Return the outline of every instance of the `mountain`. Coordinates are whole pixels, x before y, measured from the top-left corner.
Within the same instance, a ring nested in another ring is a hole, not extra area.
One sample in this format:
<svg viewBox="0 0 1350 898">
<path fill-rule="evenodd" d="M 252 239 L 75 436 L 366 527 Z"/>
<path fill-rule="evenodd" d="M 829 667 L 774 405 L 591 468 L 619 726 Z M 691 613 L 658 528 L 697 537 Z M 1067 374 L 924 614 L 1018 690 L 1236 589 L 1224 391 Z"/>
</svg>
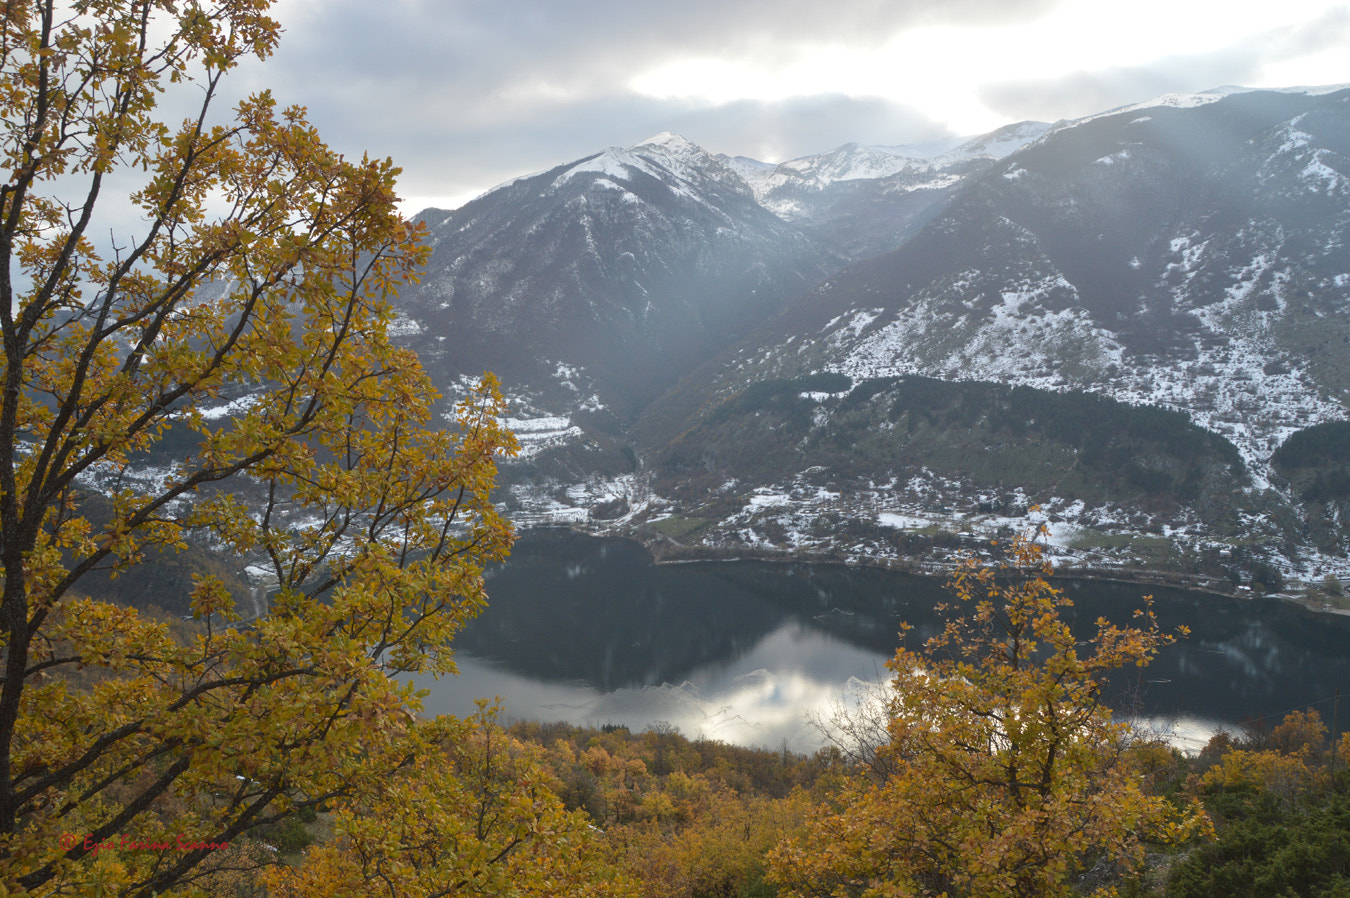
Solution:
<svg viewBox="0 0 1350 898">
<path fill-rule="evenodd" d="M 840 266 L 835 256 L 759 204 L 742 178 L 720 161 L 683 138 L 664 133 L 628 149 L 615 148 L 500 186 L 457 210 L 421 212 L 434 250 L 419 287 L 400 296 L 401 329 L 436 377 L 444 383 L 491 368 L 506 382 L 539 392 L 546 405 L 607 407 L 621 417 L 633 414 L 684 375 Z"/>
<path fill-rule="evenodd" d="M 898 245 L 951 199 L 958 184 L 1050 126 L 1025 122 L 970 141 L 948 141 L 921 147 L 865 147 L 855 144 L 777 165 L 711 154 L 683 138 L 666 132 L 628 148 L 613 148 L 497 187 L 456 211 L 426 209 L 420 215 L 434 250 L 420 285 L 400 296 L 399 333 L 450 392 L 459 379 L 492 368 L 539 420 L 603 410 L 611 434 L 691 371 L 750 332 L 853 258 L 869 257 Z M 525 426 L 527 433 L 557 436 L 570 428 Z"/>
<path fill-rule="evenodd" d="M 831 369 L 858 378 L 913 374 L 1095 391 L 1132 403 L 1152 402 L 1180 410 L 1239 446 L 1247 463 L 1260 472 L 1279 443 L 1298 428 L 1343 415 L 1350 377 L 1344 344 L 1350 341 L 1350 250 L 1344 240 L 1350 214 L 1350 90 L 1324 94 L 1242 93 L 1192 107 L 1134 108 L 1058 128 L 973 180 L 922 232 L 895 251 L 850 267 L 829 279 L 739 352 L 740 377 L 780 376 Z M 750 358 L 767 358 L 752 375 L 743 367 Z"/>
<path fill-rule="evenodd" d="M 978 510 L 1040 504 L 1073 564 L 1181 564 L 1120 543 L 1117 533 L 1162 539 L 1193 558 L 1231 558 L 1237 544 L 1255 541 L 1290 574 L 1346 569 L 1347 540 L 1336 495 L 1345 471 L 1324 469 L 1297 482 L 1270 461 L 1277 448 L 1304 428 L 1345 418 L 1350 389 L 1350 140 L 1350 89 L 1228 92 L 1171 98 L 1055 125 L 985 170 L 969 175 L 918 231 L 895 250 L 855 263 L 834 275 L 647 410 L 636 432 L 655 453 L 657 493 L 675 497 L 685 536 L 709 543 L 821 549 L 843 543 L 858 551 L 894 555 L 881 520 L 977 531 L 1008 527 L 1007 516 Z M 1134 408 L 1153 406 L 1172 411 L 1230 447 L 1205 450 L 1238 466 L 1189 469 L 1166 445 L 1185 445 L 1180 431 L 1111 407 L 1121 434 L 1153 432 L 1163 443 L 1126 439 L 1134 459 L 1115 453 L 1119 470 L 1099 469 L 1081 433 L 1064 445 L 1048 434 L 1044 415 L 1074 413 L 1056 395 L 1098 396 Z M 1042 397 L 1022 408 L 1061 409 L 1012 423 L 1017 401 L 979 394 L 951 396 L 916 413 L 909 396 L 924 380 L 994 383 L 1034 390 Z M 745 458 L 744 443 L 770 439 L 798 449 L 769 466 L 762 454 Z M 875 532 L 847 539 L 817 537 L 822 514 Z M 852 441 L 847 463 L 825 449 Z M 802 385 L 828 376 L 842 379 L 829 389 Z M 746 396 L 777 395 L 770 407 Z M 1141 466 L 1133 478 L 1115 479 L 1131 465 Z"/>
<path fill-rule="evenodd" d="M 1222 582 L 1350 571 L 1343 465 L 1272 460 L 1280 446 L 1306 429 L 1345 418 L 1350 391 L 1350 90 L 1220 91 L 1157 100 L 1053 125 L 1026 121 L 982 136 L 921 147 L 848 146 L 779 164 L 713 154 L 673 134 L 598 153 L 500 186 L 458 210 L 422 212 L 434 249 L 421 285 L 399 297 L 399 330 L 446 392 L 486 368 L 503 378 L 525 457 L 503 468 L 507 509 L 521 522 L 591 520 L 678 551 L 812 552 L 895 561 L 1043 522 L 1061 561 L 1081 566 L 1167 568 Z"/>
<path fill-rule="evenodd" d="M 1043 135 L 1051 125 L 1024 121 L 966 141 L 946 141 L 914 146 L 878 147 L 849 143 L 826 153 L 803 157 L 772 166 L 742 157 L 718 157 L 749 184 L 760 204 L 797 226 L 813 238 L 855 262 L 896 248 L 945 206 L 965 179 L 984 170 L 988 165 Z"/>
</svg>

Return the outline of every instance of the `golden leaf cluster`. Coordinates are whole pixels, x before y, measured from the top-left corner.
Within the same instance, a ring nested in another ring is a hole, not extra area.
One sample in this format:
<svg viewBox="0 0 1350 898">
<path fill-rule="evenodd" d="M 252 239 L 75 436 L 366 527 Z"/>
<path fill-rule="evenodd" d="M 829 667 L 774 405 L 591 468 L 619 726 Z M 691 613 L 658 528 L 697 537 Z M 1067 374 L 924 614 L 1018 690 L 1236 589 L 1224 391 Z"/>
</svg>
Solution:
<svg viewBox="0 0 1350 898">
<path fill-rule="evenodd" d="M 868 775 L 854 777 L 803 837 L 781 844 L 770 857 L 772 877 L 793 896 L 1044 896 L 1073 894 L 1073 876 L 1101 856 L 1127 866 L 1141 861 L 1143 840 L 1170 841 L 1186 838 L 1206 821 L 1197 805 L 1184 813 L 1144 788 L 1127 726 L 1099 701 L 1106 675 L 1124 666 L 1146 664 L 1174 635 L 1161 632 L 1147 604 L 1132 628 L 1099 621 L 1094 637 L 1080 642 L 1062 613 L 1072 602 L 1047 579 L 1051 571 L 1034 539 L 1018 538 L 1011 547 L 1010 562 L 996 569 L 971 559 L 951 579 L 956 598 L 947 625 L 917 653 L 901 647 L 888 665 L 894 675 L 886 709 L 886 743 L 875 749 Z"/>
<path fill-rule="evenodd" d="M 370 790 L 431 737 L 412 722 L 419 700 L 394 674 L 453 671 L 449 640 L 484 605 L 483 566 L 506 555 L 514 534 L 491 502 L 497 459 L 516 451 L 490 374 L 443 419 L 437 395 L 414 355 L 390 341 L 390 297 L 426 260 L 418 229 L 400 217 L 390 160 L 349 160 L 327 148 L 299 108 L 283 109 L 264 91 L 220 117 L 215 100 L 223 76 L 245 56 L 270 54 L 279 32 L 264 0 L 18 0 L 6 3 L 0 28 L 0 328 L 5 356 L 0 415 L 0 894 L 192 894 L 205 886 L 208 868 L 224 869 L 220 848 L 304 809 L 335 807 Z M 221 574 L 200 574 L 184 601 L 198 622 L 189 629 L 83 596 L 88 579 L 193 544 L 251 563 L 264 613 L 243 608 Z M 140 181 L 130 194 L 134 223 L 107 216 L 113 175 Z M 196 110 L 177 123 L 162 120 L 164 96 Z"/>
</svg>

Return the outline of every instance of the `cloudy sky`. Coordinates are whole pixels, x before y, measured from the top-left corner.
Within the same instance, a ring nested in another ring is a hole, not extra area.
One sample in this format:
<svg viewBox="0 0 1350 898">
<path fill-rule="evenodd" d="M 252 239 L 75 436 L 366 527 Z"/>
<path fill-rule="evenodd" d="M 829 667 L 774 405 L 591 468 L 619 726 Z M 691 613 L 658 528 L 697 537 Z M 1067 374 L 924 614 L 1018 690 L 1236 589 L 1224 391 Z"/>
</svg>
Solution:
<svg viewBox="0 0 1350 898">
<path fill-rule="evenodd" d="M 662 130 L 680 133 L 710 150 L 776 161 L 827 150 L 848 141 L 899 145 L 952 134 L 977 134 L 1025 118 L 1049 121 L 1089 114 L 1170 92 L 1193 92 L 1226 85 L 1269 87 L 1350 83 L 1350 3 L 1314 0 L 782 0 L 278 0 L 274 13 L 286 31 L 276 56 L 237 75 L 236 89 L 272 88 L 280 102 L 303 104 L 330 145 L 350 155 L 392 156 L 405 170 L 400 184 L 410 213 L 432 205 L 450 208 L 505 180 L 613 146 L 628 146 Z"/>
</svg>

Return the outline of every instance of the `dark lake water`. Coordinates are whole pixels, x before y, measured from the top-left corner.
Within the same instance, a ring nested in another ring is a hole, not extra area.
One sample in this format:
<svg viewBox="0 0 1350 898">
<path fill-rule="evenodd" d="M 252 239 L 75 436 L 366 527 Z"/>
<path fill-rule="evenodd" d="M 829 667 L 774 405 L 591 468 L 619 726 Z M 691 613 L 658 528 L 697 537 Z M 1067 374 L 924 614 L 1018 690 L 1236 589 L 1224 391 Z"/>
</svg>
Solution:
<svg viewBox="0 0 1350 898">
<path fill-rule="evenodd" d="M 746 561 L 655 565 L 645 549 L 630 542 L 548 530 L 524 533 L 506 564 L 489 572 L 490 607 L 456 639 L 460 676 L 421 684 L 431 689 L 426 712 L 469 714 L 475 698 L 501 696 L 506 717 L 568 721 L 587 725 L 624 724 L 638 731 L 658 721 L 676 725 L 684 734 L 752 745 L 812 750 L 823 738 L 807 720 L 887 679 L 884 662 L 894 654 L 900 622 L 912 624 L 906 643 L 916 648 L 940 626 L 932 607 L 949 596 L 939 580 L 854 566 Z M 1178 743 L 1195 748 L 1219 728 L 1235 729 L 1254 717 L 1276 723 L 1289 710 L 1317 707 L 1329 724 L 1337 688 L 1350 688 L 1350 617 L 1315 614 L 1275 600 L 1233 599 L 1185 591 L 1059 579 L 1087 636 L 1099 615 L 1124 624 L 1149 592 L 1162 627 L 1190 626 L 1191 636 L 1168 648 L 1148 668 L 1123 671 L 1112 680 L 1108 704 L 1169 733 Z"/>
</svg>

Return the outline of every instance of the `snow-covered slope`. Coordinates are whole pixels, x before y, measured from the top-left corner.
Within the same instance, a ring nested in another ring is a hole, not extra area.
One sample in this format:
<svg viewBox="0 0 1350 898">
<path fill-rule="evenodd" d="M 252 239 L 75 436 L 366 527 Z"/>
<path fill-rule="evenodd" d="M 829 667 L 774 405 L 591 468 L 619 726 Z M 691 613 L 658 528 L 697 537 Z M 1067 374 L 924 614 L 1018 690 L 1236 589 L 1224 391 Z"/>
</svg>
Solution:
<svg viewBox="0 0 1350 898">
<path fill-rule="evenodd" d="M 1220 92 L 1197 99 L 1172 97 L 1054 127 L 979 173 L 970 175 L 925 226 L 893 252 L 860 262 L 829 279 L 728 356 L 700 385 L 706 400 L 682 399 L 683 407 L 713 407 L 751 382 L 833 372 L 862 380 L 909 375 L 1018 384 L 1056 391 L 1078 390 L 1179 411 L 1237 447 L 1250 477 L 1247 488 L 1267 522 L 1245 521 L 1245 533 L 1298 543 L 1314 509 L 1289 490 L 1271 464 L 1272 452 L 1299 428 L 1346 417 L 1350 401 L 1350 110 L 1350 90 L 1297 92 Z M 668 421 L 650 432 L 673 433 Z M 801 472 L 783 472 L 783 484 Z"/>
<path fill-rule="evenodd" d="M 980 158 L 1001 159 L 1040 139 L 1054 126 L 1042 122 L 1025 121 L 1005 126 L 987 134 L 965 140 L 953 149 L 934 157 L 935 161 L 942 164 L 949 164 Z"/>
<path fill-rule="evenodd" d="M 1060 128 L 967 186 L 952 206 L 898 252 L 851 268 L 822 285 L 811 302 L 819 323 L 804 332 L 793 317 L 789 335 L 769 356 L 788 369 L 804 364 L 861 378 L 913 373 L 1098 391 L 1122 399 L 1174 407 L 1236 443 L 1259 474 L 1277 445 L 1295 429 L 1343 415 L 1350 378 L 1313 340 L 1350 335 L 1350 252 L 1343 237 L 1350 226 L 1350 91 L 1324 95 L 1248 93 L 1211 97 L 1208 104 L 1181 104 L 1170 99 Z M 741 357 L 763 356 L 763 347 L 746 349 Z"/>
<path fill-rule="evenodd" d="M 849 143 L 828 152 L 802 157 L 773 166 L 743 157 L 718 157 L 750 186 L 756 199 L 766 208 L 852 260 L 860 260 L 898 247 L 941 209 L 965 180 L 977 175 L 999 159 L 1041 136 L 1049 125 L 1024 121 L 975 138 L 958 138 L 908 146 L 871 146 Z"/>
<path fill-rule="evenodd" d="M 629 148 L 614 148 L 502 186 L 453 212 L 423 211 L 434 250 L 420 287 L 401 296 L 401 309 L 418 333 L 409 340 L 442 382 L 489 368 L 511 382 L 554 394 L 556 365 L 574 366 L 585 374 L 602 403 L 629 414 L 836 267 L 832 255 L 758 204 L 744 179 L 701 148 L 673 134 L 661 134 Z"/>
</svg>

